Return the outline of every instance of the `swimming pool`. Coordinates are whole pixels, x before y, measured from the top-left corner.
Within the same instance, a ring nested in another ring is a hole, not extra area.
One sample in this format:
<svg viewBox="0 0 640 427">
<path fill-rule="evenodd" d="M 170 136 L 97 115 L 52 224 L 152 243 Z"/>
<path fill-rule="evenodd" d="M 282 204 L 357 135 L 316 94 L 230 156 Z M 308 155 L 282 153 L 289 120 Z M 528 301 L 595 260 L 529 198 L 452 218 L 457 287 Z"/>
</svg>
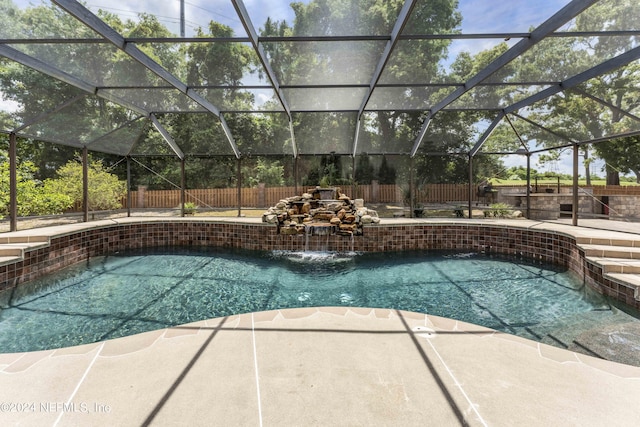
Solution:
<svg viewBox="0 0 640 427">
<path fill-rule="evenodd" d="M 571 272 L 546 265 L 474 253 L 405 252 L 388 254 L 177 250 L 173 252 L 149 251 L 99 257 L 2 294 L 0 301 L 0 352 L 28 351 L 63 347 L 99 341 L 220 316 L 284 308 L 319 306 L 351 306 L 401 309 L 457 319 L 562 347 L 568 346 L 576 336 L 594 327 L 638 320 L 610 306 L 601 296 L 588 292 Z"/>
</svg>

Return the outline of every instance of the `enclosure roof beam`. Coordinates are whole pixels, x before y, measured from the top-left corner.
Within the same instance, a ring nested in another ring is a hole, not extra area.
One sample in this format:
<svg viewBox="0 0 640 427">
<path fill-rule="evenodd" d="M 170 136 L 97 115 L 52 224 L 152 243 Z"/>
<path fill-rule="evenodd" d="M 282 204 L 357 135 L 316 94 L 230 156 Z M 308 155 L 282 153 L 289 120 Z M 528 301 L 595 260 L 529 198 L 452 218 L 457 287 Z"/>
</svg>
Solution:
<svg viewBox="0 0 640 427">
<path fill-rule="evenodd" d="M 572 1 L 533 31 L 531 33 L 529 37 L 521 40 L 499 57 L 481 70 L 464 84 L 464 86 L 459 88 L 446 97 L 432 108 L 429 112 L 431 117 L 459 98 L 473 88 L 544 39 L 567 22 L 574 18 L 583 11 L 599 0 L 572 0 Z M 420 133 L 414 144 L 414 148 L 413 152 L 417 151 L 417 147 L 421 144 L 425 133 L 421 132 Z"/>
<path fill-rule="evenodd" d="M 290 135 L 292 146 L 292 153 L 294 158 L 298 158 L 298 148 L 296 143 L 293 122 L 292 120 L 289 120 L 289 127 Z"/>
<path fill-rule="evenodd" d="M 519 141 L 523 148 L 526 152 L 529 152 L 529 148 L 523 140 L 520 134 L 514 125 L 509 117 L 509 115 L 505 115 L 504 117 L 507 121 L 513 131 L 516 135 Z"/>
<path fill-rule="evenodd" d="M 0 55 L 70 85 L 91 94 L 113 102 L 145 116 L 149 116 L 149 112 L 108 93 L 100 91 L 97 87 L 87 82 L 62 71 L 50 65 L 8 46 L 0 45 Z M 34 121 L 28 124 L 24 124 L 15 131 L 24 129 L 24 128 L 44 119 L 42 115 L 35 118 Z M 56 112 L 78 100 L 75 98 L 69 102 L 64 103 L 51 112 Z"/>
<path fill-rule="evenodd" d="M 80 94 L 60 104 L 52 110 L 44 112 L 38 115 L 29 121 L 24 123 L 19 127 L 13 130 L 14 133 L 18 133 L 28 127 L 45 120 L 52 115 L 62 110 L 87 96 L 87 94 Z"/>
<path fill-rule="evenodd" d="M 50 76 L 58 80 L 71 85 L 91 94 L 95 94 L 97 89 L 96 86 L 60 70 L 48 64 L 6 45 L 0 45 L 0 55 Z"/>
<path fill-rule="evenodd" d="M 635 121 L 640 121 L 640 117 L 637 116 L 628 111 L 616 106 L 608 101 L 601 99 L 577 87 L 575 87 L 571 90 L 581 95 L 607 107 L 608 108 L 632 119 Z"/>
<path fill-rule="evenodd" d="M 601 143 L 611 141 L 611 139 L 623 139 L 629 137 L 640 136 L 640 130 L 618 134 L 613 137 L 609 136 L 587 140 L 550 147 L 547 147 L 535 150 L 530 151 L 530 154 L 534 154 L 541 153 L 553 150 L 568 148 L 572 147 L 576 145 L 580 146 L 583 145 Z"/>
<path fill-rule="evenodd" d="M 139 114 L 145 117 L 150 117 L 148 116 L 152 113 L 144 109 L 121 98 L 99 88 L 98 88 L 96 92 L 96 96 L 112 102 L 119 105 L 127 108 L 138 113 Z"/>
<path fill-rule="evenodd" d="M 558 93 L 572 89 L 581 84 L 591 79 L 599 76 L 605 73 L 612 71 L 633 61 L 640 59 L 640 45 L 618 56 L 604 62 L 557 84 L 509 106 L 505 108 L 505 113 L 511 113 L 554 95 Z"/>
<path fill-rule="evenodd" d="M 469 156 L 472 157 L 480 150 L 482 146 L 493 132 L 495 129 L 505 116 L 505 112 L 500 112 L 476 143 L 469 153 Z"/>
<path fill-rule="evenodd" d="M 155 127 L 178 157 L 182 160 L 185 158 L 184 154 L 180 148 L 175 142 L 167 130 L 161 125 L 157 119 L 154 114 L 150 114 L 150 119 L 154 127 Z"/>
<path fill-rule="evenodd" d="M 401 33 L 411 16 L 411 12 L 413 9 L 417 0 L 405 0 L 405 1 L 392 30 L 390 39 L 386 44 L 385 48 L 378 62 L 374 71 L 367 91 L 362 101 L 358 111 L 358 123 L 367 105 L 387 63 L 397 44 Z M 359 126 L 358 126 L 354 140 L 352 155 L 356 155 L 359 132 Z"/>
<path fill-rule="evenodd" d="M 243 26 L 248 34 L 252 45 L 259 58 L 262 65 L 263 66 L 281 105 L 291 120 L 291 112 L 282 91 L 276 75 L 269 62 L 263 47 L 260 43 L 257 33 L 244 4 L 242 0 L 232 0 L 233 5 L 240 19 Z"/>
<path fill-rule="evenodd" d="M 112 43 L 146 68 L 190 98 L 220 119 L 229 143 L 236 156 L 239 157 L 239 151 L 225 121 L 221 116 L 219 109 L 201 96 L 149 57 L 134 45 L 130 43 L 127 43 L 126 39 L 82 5 L 74 0 L 51 0 L 56 4 L 77 19 Z"/>
<path fill-rule="evenodd" d="M 97 138 L 92 141 L 85 144 L 88 148 L 94 145 L 99 143 L 103 140 L 125 128 L 139 120 L 145 117 L 137 117 L 132 119 L 103 135 Z M 124 154 L 120 152 L 116 152 L 115 150 L 107 150 L 103 149 L 101 150 L 97 150 L 95 151 L 107 152 L 111 154 L 124 155 L 129 155 L 130 153 Z M 134 144 L 132 144 L 131 149 Z M 150 118 L 150 114 L 148 117 Z"/>
<path fill-rule="evenodd" d="M 511 112 L 512 115 L 531 124 L 532 125 L 537 127 L 557 137 L 570 143 L 575 143 L 576 141 L 565 135 L 559 133 L 535 122 L 528 118 L 521 115 L 516 112 Z"/>
<path fill-rule="evenodd" d="M 422 141 L 424 138 L 427 132 L 432 120 L 432 116 L 430 113 L 425 119 L 421 127 L 419 137 L 418 135 L 418 140 Z M 419 148 L 420 144 L 414 144 L 411 151 L 410 156 L 410 157 L 414 157 L 416 155 L 417 151 Z"/>
<path fill-rule="evenodd" d="M 297 149 L 295 141 L 292 123 L 292 116 L 290 108 L 283 93 L 276 75 L 268 60 L 262 44 L 260 43 L 258 35 L 242 0 L 232 0 L 233 5 L 238 15 L 245 30 L 249 36 L 252 45 L 264 69 L 271 84 L 275 94 L 287 115 L 290 123 L 291 140 L 294 157 L 297 156 Z"/>
</svg>

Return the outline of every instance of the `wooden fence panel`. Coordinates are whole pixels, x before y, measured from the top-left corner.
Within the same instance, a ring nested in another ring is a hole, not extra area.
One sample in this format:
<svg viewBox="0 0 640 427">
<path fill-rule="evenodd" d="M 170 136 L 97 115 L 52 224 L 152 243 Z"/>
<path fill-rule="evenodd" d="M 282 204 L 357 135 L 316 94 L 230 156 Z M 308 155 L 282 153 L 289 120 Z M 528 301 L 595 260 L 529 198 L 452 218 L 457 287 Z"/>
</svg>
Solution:
<svg viewBox="0 0 640 427">
<path fill-rule="evenodd" d="M 226 188 L 196 189 L 186 190 L 185 195 L 186 200 L 204 208 L 236 208 L 238 203 L 237 196 L 237 188 Z M 422 194 L 418 196 L 417 201 L 421 203 L 438 203 L 467 201 L 469 196 L 468 184 L 430 184 L 425 186 Z M 358 185 L 354 196 L 351 195 L 352 186 L 341 187 L 343 192 L 353 198 L 362 198 L 367 203 L 390 203 L 399 204 L 403 203 L 403 189 L 397 185 L 377 185 L 377 200 L 374 200 L 373 185 Z M 144 194 L 144 205 L 139 204 L 139 191 L 131 191 L 131 208 L 179 208 L 181 190 L 146 190 Z M 242 206 L 264 208 L 274 206 L 279 200 L 296 195 L 294 186 L 264 188 L 264 199 L 266 206 L 258 206 L 259 188 L 242 188 Z M 587 191 L 593 191 L 593 196 L 634 195 L 640 195 L 640 186 L 635 185 L 623 186 L 601 185 L 603 186 L 581 187 Z M 548 187 L 556 188 L 556 184 L 539 184 L 540 189 Z M 121 201 L 123 207 L 127 208 L 127 197 L 123 197 Z M 571 190 L 572 186 L 568 185 L 561 185 L 563 191 Z M 307 191 L 312 187 L 298 187 L 299 192 Z M 472 201 L 476 201 L 478 197 L 475 191 L 472 191 Z M 506 187 L 523 188 L 519 185 L 494 186 L 497 187 Z M 81 203 L 77 206 L 73 206 L 75 211 L 82 211 Z"/>
<path fill-rule="evenodd" d="M 203 208 L 236 208 L 238 203 L 237 194 L 237 188 L 215 188 L 211 189 L 190 189 L 185 191 L 185 201 L 194 203 Z M 424 191 L 416 197 L 419 203 L 441 203 L 453 201 L 464 201 L 468 199 L 468 186 L 464 184 L 431 184 L 424 187 Z M 401 187 L 397 185 L 377 185 L 377 200 L 373 200 L 373 185 L 357 185 L 355 197 L 351 195 L 352 186 L 341 187 L 342 192 L 353 198 L 361 198 L 367 203 L 388 203 L 401 204 L 403 200 L 403 192 Z M 132 208 L 177 208 L 180 204 L 180 190 L 146 190 L 144 194 L 144 207 L 139 202 L 139 191 L 131 191 Z M 242 206 L 266 208 L 274 205 L 280 200 L 295 195 L 295 187 L 264 188 L 264 201 L 267 206 L 258 206 L 260 189 L 256 188 L 241 188 L 241 194 Z M 299 186 L 299 192 L 306 192 L 309 188 Z M 472 201 L 476 201 L 477 197 L 474 191 Z M 126 198 L 124 198 L 122 207 L 126 207 Z"/>
<path fill-rule="evenodd" d="M 607 196 L 612 195 L 640 195 L 640 186 L 634 185 L 623 186 L 607 185 L 600 186 L 593 186 L 593 194 L 599 196 L 603 195 Z"/>
</svg>

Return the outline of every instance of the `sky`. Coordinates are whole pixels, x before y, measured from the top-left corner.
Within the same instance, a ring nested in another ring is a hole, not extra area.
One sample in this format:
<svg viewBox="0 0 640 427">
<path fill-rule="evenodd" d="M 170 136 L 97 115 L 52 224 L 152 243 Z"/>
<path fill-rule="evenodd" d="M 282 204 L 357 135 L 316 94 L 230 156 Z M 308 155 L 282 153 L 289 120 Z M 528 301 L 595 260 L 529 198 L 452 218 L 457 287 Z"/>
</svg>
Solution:
<svg viewBox="0 0 640 427">
<path fill-rule="evenodd" d="M 508 1 L 496 0 L 459 0 L 459 9 L 463 16 L 462 33 L 527 32 L 533 26 L 537 26 L 571 1 L 569 0 L 512 0 Z M 180 31 L 180 0 L 85 0 L 87 7 L 94 12 L 101 8 L 124 18 L 135 19 L 138 13 L 148 13 L 155 14 L 161 22 L 177 35 Z M 233 28 L 238 36 L 245 35 L 244 30 L 230 0 L 184 0 L 185 8 L 185 24 L 187 36 L 192 35 L 196 27 L 206 27 L 209 21 L 213 19 Z M 255 27 L 262 26 L 268 16 L 276 20 L 286 20 L 291 23 L 294 16 L 289 4 L 294 0 L 243 0 Z M 51 3 L 47 0 L 13 0 L 19 7 L 25 7 L 30 4 Z M 310 0 L 296 0 L 306 3 Z"/>
<path fill-rule="evenodd" d="M 573 154 L 571 149 L 563 151 L 560 158 L 557 162 L 550 162 L 543 164 L 538 163 L 538 155 L 532 155 L 531 162 L 531 168 L 536 169 L 538 173 L 551 172 L 562 174 L 568 174 L 572 175 L 573 171 Z M 503 161 L 506 167 L 522 166 L 526 168 L 526 156 L 513 155 L 511 156 L 504 156 Z M 591 163 L 590 170 L 592 177 L 595 175 L 602 177 L 606 176 L 606 172 L 603 171 L 604 165 L 604 160 L 598 159 Z M 584 177 L 585 173 L 585 169 L 583 163 L 584 159 L 581 155 L 579 158 L 578 172 L 580 176 Z"/>
</svg>

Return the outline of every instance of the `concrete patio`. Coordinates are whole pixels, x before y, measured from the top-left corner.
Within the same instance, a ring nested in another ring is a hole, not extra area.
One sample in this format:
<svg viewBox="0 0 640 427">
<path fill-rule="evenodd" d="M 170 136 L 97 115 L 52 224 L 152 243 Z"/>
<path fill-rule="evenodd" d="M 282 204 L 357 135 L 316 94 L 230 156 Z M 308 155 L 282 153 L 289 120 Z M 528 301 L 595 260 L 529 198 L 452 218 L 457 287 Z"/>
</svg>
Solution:
<svg viewBox="0 0 640 427">
<path fill-rule="evenodd" d="M 569 426 L 638 425 L 637 397 L 640 393 L 640 368 L 604 361 L 448 319 L 389 310 L 331 308 L 274 311 L 221 318 L 80 347 L 31 353 L 0 355 L 0 422 L 4 425 L 107 425 L 111 426 L 138 425 L 382 425 Z"/>
</svg>

